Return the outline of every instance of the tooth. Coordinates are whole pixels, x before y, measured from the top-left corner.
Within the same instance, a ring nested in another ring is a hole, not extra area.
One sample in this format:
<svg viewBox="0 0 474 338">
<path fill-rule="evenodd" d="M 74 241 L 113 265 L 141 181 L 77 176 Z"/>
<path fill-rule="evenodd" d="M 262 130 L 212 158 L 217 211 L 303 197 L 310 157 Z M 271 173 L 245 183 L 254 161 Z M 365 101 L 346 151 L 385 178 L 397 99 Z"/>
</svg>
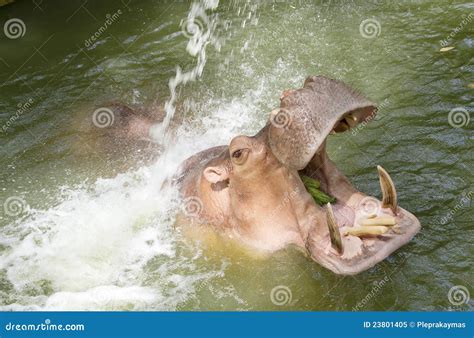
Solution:
<svg viewBox="0 0 474 338">
<path fill-rule="evenodd" d="M 385 169 L 380 166 L 377 166 L 378 171 L 379 175 L 380 184 L 383 196 L 382 201 L 382 207 L 388 207 L 392 210 L 395 215 L 397 214 L 397 195 L 395 187 L 393 182 L 390 176 Z"/>
<path fill-rule="evenodd" d="M 357 124 L 357 118 L 354 116 L 350 114 L 348 115 L 347 115 L 345 119 L 347 124 L 348 124 L 350 128 L 352 128 L 356 126 Z"/>
<path fill-rule="evenodd" d="M 356 237 L 367 236 L 374 236 L 381 235 L 385 233 L 389 230 L 389 227 L 385 226 L 360 226 L 356 227 L 350 228 L 344 232 L 345 236 L 349 235 L 358 236 Z"/>
<path fill-rule="evenodd" d="M 350 128 L 349 124 L 344 120 L 346 119 L 342 119 L 334 128 L 335 131 L 338 132 L 344 132 L 350 129 Z"/>
<path fill-rule="evenodd" d="M 372 218 L 364 219 L 360 221 L 360 225 L 365 226 L 374 226 L 381 225 L 392 226 L 396 224 L 396 219 L 393 217 L 388 216 L 390 217 L 376 217 Z"/>
<path fill-rule="evenodd" d="M 340 233 L 339 228 L 336 222 L 331 205 L 330 203 L 327 203 L 326 208 L 326 218 L 332 247 L 341 254 L 343 253 L 343 246 Z"/>
</svg>

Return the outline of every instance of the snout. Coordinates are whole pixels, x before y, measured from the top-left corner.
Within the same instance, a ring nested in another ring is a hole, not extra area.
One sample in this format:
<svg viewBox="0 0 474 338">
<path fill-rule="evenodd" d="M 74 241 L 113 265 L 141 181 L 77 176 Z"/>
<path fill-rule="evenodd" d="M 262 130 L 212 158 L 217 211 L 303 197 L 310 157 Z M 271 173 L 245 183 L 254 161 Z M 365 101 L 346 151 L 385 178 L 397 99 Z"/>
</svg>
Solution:
<svg viewBox="0 0 474 338">
<path fill-rule="evenodd" d="M 321 76 L 310 76 L 306 80 L 303 88 L 284 91 L 281 97 L 280 108 L 275 110 L 270 116 L 268 136 L 268 142 L 274 155 L 278 158 L 280 162 L 293 169 L 300 170 L 305 167 L 323 143 L 332 130 L 344 131 L 366 120 L 377 112 L 374 104 L 363 96 L 342 82 Z"/>
</svg>

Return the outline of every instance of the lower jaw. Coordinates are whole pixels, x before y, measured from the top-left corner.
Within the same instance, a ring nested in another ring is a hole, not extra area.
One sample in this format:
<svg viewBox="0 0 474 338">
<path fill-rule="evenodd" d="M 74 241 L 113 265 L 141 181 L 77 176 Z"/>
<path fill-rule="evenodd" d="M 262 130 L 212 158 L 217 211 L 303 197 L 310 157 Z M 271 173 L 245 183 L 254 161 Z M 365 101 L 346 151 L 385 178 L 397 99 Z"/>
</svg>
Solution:
<svg viewBox="0 0 474 338">
<path fill-rule="evenodd" d="M 333 162 L 324 153 L 322 162 L 318 155 L 317 161 L 313 161 L 303 170 L 304 174 L 319 181 L 321 190 L 337 200 L 330 204 L 337 224 L 341 229 L 354 226 L 363 219 L 370 217 L 392 217 L 397 216 L 387 207 L 382 207 L 382 202 L 376 198 L 365 194 L 354 187 L 344 174 L 341 173 Z M 323 206 L 318 205 L 316 206 L 326 213 L 327 206 Z"/>
</svg>

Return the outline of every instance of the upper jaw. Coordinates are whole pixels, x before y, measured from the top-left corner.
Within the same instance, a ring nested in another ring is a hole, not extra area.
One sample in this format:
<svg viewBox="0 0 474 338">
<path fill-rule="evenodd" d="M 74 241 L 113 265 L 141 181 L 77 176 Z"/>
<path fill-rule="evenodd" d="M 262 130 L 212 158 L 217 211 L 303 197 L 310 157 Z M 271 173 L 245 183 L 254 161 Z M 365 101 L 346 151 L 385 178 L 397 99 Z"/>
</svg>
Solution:
<svg viewBox="0 0 474 338">
<path fill-rule="evenodd" d="M 311 76 L 306 79 L 303 88 L 284 92 L 278 109 L 271 113 L 267 132 L 270 148 L 280 162 L 293 169 L 300 170 L 304 168 L 332 130 L 342 131 L 347 127 L 354 126 L 358 123 L 365 121 L 376 112 L 376 105 L 342 82 L 321 76 Z"/>
</svg>

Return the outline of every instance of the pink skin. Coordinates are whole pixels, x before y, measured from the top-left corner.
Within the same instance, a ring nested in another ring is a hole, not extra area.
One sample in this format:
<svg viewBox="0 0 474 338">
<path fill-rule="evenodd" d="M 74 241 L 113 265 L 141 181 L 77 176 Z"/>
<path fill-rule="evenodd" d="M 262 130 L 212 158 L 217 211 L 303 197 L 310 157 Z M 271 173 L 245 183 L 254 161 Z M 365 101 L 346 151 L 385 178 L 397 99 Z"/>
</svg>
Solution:
<svg viewBox="0 0 474 338">
<path fill-rule="evenodd" d="M 225 236 L 229 236 L 259 250 L 276 251 L 293 244 L 307 252 L 313 259 L 336 273 L 347 274 L 355 274 L 370 268 L 413 237 L 419 229 L 419 223 L 414 216 L 402 208 L 398 208 L 396 218 L 402 234 L 392 236 L 360 238 L 352 236 L 342 237 L 345 249 L 343 256 L 332 248 L 327 225 L 325 209 L 315 203 L 301 181 L 297 170 L 291 169 L 279 162 L 265 143 L 265 132 L 253 137 L 239 136 L 232 140 L 228 152 L 224 153 L 210 165 L 194 168 L 194 173 L 200 176 L 196 186 L 195 176 L 191 173 L 182 189 L 183 195 L 197 197 L 202 201 L 203 208 L 199 216 L 193 215 L 192 221 L 202 224 L 208 224 Z M 335 216 L 342 233 L 346 227 L 354 226 L 358 219 L 365 216 L 364 207 L 361 203 L 365 195 L 355 189 L 349 181 L 337 168 L 322 149 L 320 154 L 316 154 L 303 172 L 321 181 L 324 190 L 337 198 L 337 203 L 333 205 Z M 377 216 L 394 215 L 389 208 L 380 208 Z M 224 188 L 217 191 L 212 186 L 221 182 L 227 182 Z M 240 157 L 236 158 L 234 154 L 241 149 Z M 314 164 L 318 164 L 318 169 L 313 171 Z M 325 162 L 320 163 L 322 156 Z"/>
<path fill-rule="evenodd" d="M 420 229 L 420 223 L 411 213 L 397 206 L 394 213 L 380 202 L 375 212 L 378 216 L 394 216 L 400 230 L 379 236 L 365 237 L 347 236 L 341 235 L 348 229 L 355 226 L 367 215 L 365 203 L 375 201 L 356 189 L 328 157 L 325 148 L 325 139 L 331 131 L 344 131 L 358 123 L 372 118 L 375 111 L 373 104 L 341 82 L 321 77 L 309 77 L 302 89 L 285 91 L 281 98 L 281 111 L 271 115 L 271 121 L 254 137 L 237 136 L 226 146 L 212 148 L 195 155 L 183 163 L 181 172 L 174 179 L 185 199 L 197 199 L 202 204 L 198 214 L 188 215 L 192 224 L 207 225 L 224 236 L 228 236 L 256 249 L 272 252 L 292 244 L 300 248 L 321 265 L 339 274 L 356 274 L 368 269 L 385 258 L 410 240 Z M 335 197 L 337 201 L 332 206 L 344 249 L 341 254 L 331 245 L 326 208 L 316 204 L 300 179 L 300 172 L 320 181 L 322 190 Z M 273 121 L 283 113 L 288 114 L 289 122 L 283 126 Z"/>
</svg>

